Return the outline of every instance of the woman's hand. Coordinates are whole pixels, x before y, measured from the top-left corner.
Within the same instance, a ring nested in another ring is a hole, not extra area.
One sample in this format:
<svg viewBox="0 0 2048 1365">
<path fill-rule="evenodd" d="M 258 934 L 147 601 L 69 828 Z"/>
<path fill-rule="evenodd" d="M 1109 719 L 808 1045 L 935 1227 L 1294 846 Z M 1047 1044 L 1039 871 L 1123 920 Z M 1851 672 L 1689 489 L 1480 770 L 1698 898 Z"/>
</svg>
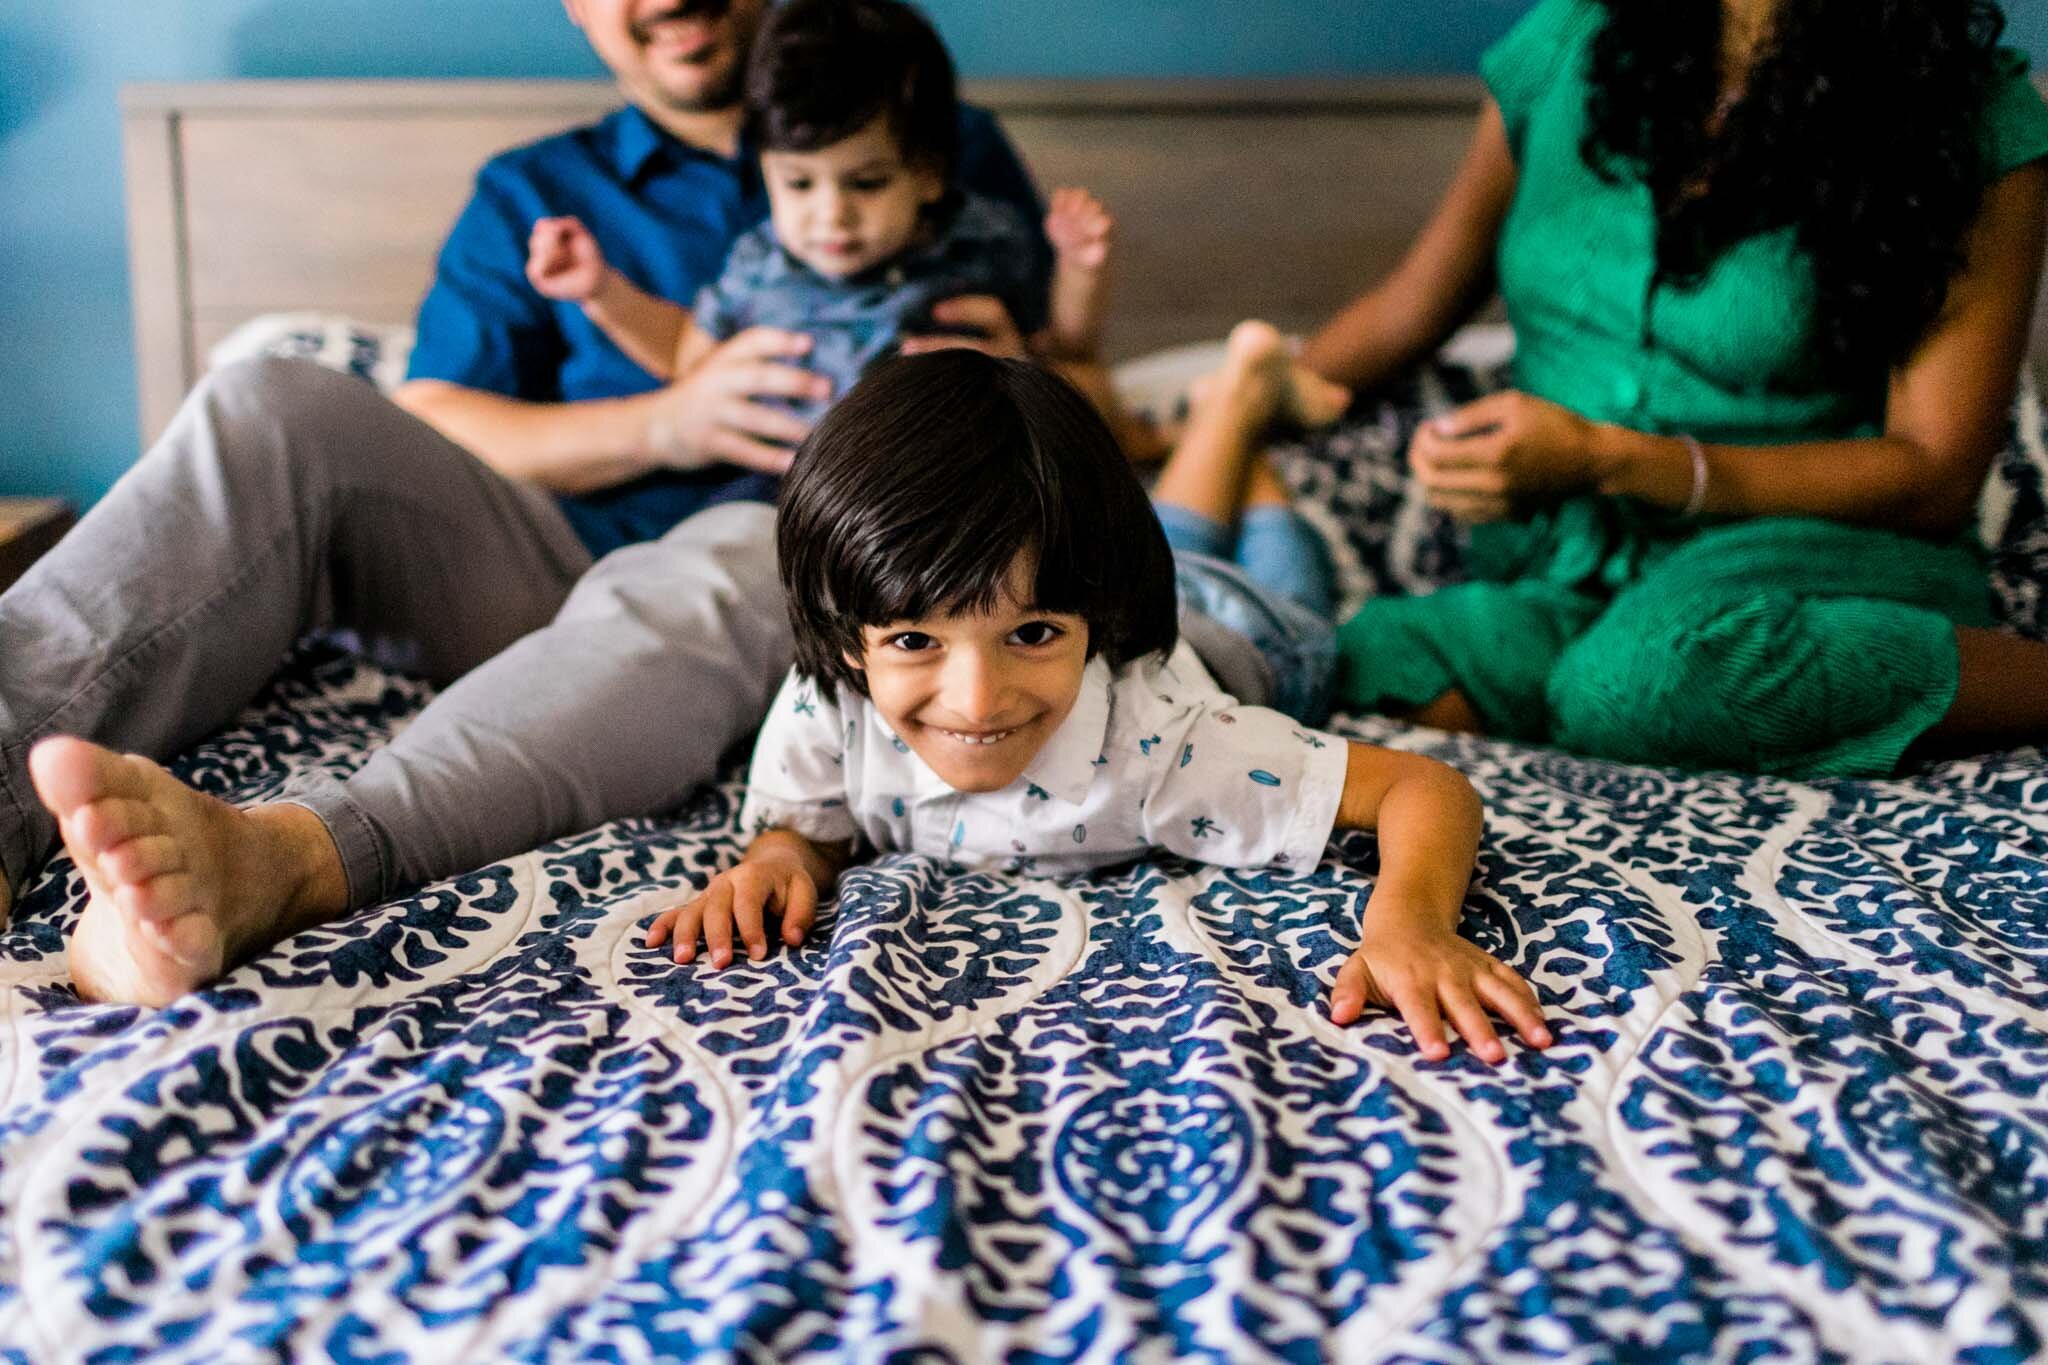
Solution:
<svg viewBox="0 0 2048 1365">
<path fill-rule="evenodd" d="M 1410 465 L 1430 504 L 1468 523 L 1513 519 L 1535 505 L 1589 491 L 1595 486 L 1597 473 L 1593 458 L 1594 424 L 1555 404 L 1514 390 L 1487 396 L 1420 425 L 1410 445 Z"/>
<path fill-rule="evenodd" d="M 1478 1056 L 1492 1065 L 1504 1061 L 1507 1054 L 1487 1014 L 1499 1014 L 1527 1045 L 1543 1050 L 1553 1043 L 1532 988 L 1516 971 L 1450 931 L 1422 927 L 1429 917 L 1390 916 L 1387 924 L 1375 929 L 1370 917 L 1359 948 L 1341 968 L 1331 995 L 1331 1020 L 1341 1026 L 1355 1021 L 1369 1002 L 1398 1010 L 1425 1060 L 1444 1060 L 1450 1053 L 1444 1027 L 1446 1019 Z"/>
<path fill-rule="evenodd" d="M 777 854 L 750 857 L 712 879 L 701 893 L 685 904 L 660 913 L 649 928 L 645 940 L 649 948 L 671 941 L 673 961 L 683 965 L 694 960 L 701 935 L 715 969 L 732 962 L 735 928 L 750 960 L 761 961 L 768 952 L 766 917 L 772 912 L 781 915 L 780 938 L 790 948 L 800 945 L 814 921 L 818 896 L 817 884 L 799 858 Z"/>
</svg>

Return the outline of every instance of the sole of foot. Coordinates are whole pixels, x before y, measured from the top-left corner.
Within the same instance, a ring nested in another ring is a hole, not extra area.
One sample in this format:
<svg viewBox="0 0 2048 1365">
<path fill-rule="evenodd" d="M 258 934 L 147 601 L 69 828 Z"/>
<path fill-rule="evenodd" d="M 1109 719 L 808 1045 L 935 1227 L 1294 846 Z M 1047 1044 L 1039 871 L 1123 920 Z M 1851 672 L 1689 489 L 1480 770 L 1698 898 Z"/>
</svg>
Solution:
<svg viewBox="0 0 2048 1365">
<path fill-rule="evenodd" d="M 69 966 L 81 997 L 100 1002 L 163 1006 L 219 977 L 231 962 L 239 925 L 246 923 L 262 879 L 249 877 L 253 839 L 246 814 L 184 785 L 154 762 L 62 736 L 42 742 L 30 755 L 30 773 L 39 796 L 56 817 L 64 844 L 85 879 L 90 897 L 70 942 Z"/>
</svg>

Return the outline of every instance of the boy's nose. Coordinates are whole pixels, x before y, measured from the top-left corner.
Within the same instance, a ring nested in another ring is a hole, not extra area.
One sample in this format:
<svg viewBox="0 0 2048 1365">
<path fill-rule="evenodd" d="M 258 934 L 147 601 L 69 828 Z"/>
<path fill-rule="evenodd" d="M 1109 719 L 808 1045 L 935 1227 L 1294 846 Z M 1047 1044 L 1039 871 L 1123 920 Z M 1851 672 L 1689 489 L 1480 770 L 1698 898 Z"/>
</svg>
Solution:
<svg viewBox="0 0 2048 1365">
<path fill-rule="evenodd" d="M 948 662 L 942 701 L 948 712 L 964 724 L 979 725 L 999 718 L 1002 704 L 1002 684 L 999 669 L 975 651 L 957 651 Z"/>
</svg>

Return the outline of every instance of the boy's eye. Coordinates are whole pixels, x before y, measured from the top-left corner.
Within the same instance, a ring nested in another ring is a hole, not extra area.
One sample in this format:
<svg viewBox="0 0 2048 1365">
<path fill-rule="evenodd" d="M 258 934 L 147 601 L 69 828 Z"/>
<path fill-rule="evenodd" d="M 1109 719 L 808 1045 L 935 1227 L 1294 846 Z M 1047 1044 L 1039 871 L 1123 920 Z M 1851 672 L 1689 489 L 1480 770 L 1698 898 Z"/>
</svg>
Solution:
<svg viewBox="0 0 2048 1365">
<path fill-rule="evenodd" d="M 873 193 L 887 188 L 892 182 L 892 177 L 884 176 L 854 178 L 848 182 L 852 190 L 863 193 Z"/>
<path fill-rule="evenodd" d="M 807 177 L 790 177 L 785 179 L 784 184 L 787 189 L 796 192 L 807 192 L 811 187 L 812 181 Z"/>
<path fill-rule="evenodd" d="M 936 647 L 937 642 L 934 638 L 921 632 L 909 631 L 896 634 L 888 638 L 886 644 L 891 648 L 909 652 L 922 652 Z"/>
<path fill-rule="evenodd" d="M 1012 641 L 1028 647 L 1042 646 L 1058 639 L 1064 634 L 1060 627 L 1046 621 L 1035 621 L 1023 624 L 1011 633 Z"/>
</svg>

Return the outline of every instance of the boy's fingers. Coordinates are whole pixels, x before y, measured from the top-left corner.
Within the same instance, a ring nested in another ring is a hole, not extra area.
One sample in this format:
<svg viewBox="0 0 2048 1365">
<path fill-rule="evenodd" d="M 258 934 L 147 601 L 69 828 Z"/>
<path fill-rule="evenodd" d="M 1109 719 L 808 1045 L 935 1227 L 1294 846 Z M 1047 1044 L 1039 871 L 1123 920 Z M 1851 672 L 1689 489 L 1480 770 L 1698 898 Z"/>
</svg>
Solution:
<svg viewBox="0 0 2048 1365">
<path fill-rule="evenodd" d="M 644 941 L 646 947 L 658 947 L 670 937 L 679 908 L 673 906 L 658 915 L 648 929 Z"/>
<path fill-rule="evenodd" d="M 732 890 L 729 882 L 722 881 L 714 885 L 707 895 L 703 915 L 703 928 L 706 947 L 714 967 L 723 967 L 730 962 L 732 954 Z"/>
<path fill-rule="evenodd" d="M 1419 991 L 1404 984 L 1399 990 L 1389 989 L 1389 997 L 1411 1032 L 1418 1049 L 1427 1060 L 1443 1060 L 1449 1056 L 1450 1049 L 1435 997 L 1424 991 Z"/>
<path fill-rule="evenodd" d="M 671 931 L 674 959 L 679 965 L 694 961 L 699 941 L 704 902 L 704 897 L 700 895 L 677 911 L 675 921 Z"/>
<path fill-rule="evenodd" d="M 1459 1034 L 1478 1056 L 1490 1063 L 1497 1063 L 1505 1059 L 1505 1049 L 1483 1007 L 1470 991 L 1461 985 L 1446 984 L 1438 989 L 1449 1018 Z"/>
<path fill-rule="evenodd" d="M 1356 1020 L 1362 1012 L 1367 998 L 1367 970 L 1362 956 L 1354 953 L 1341 967 L 1332 989 L 1331 1002 L 1331 1020 L 1335 1025 L 1347 1025 Z"/>
<path fill-rule="evenodd" d="M 815 918 L 817 895 L 816 889 L 808 875 L 791 878 L 786 891 L 786 902 L 782 924 L 782 933 L 785 943 L 793 948 L 801 944 L 811 928 Z"/>
<path fill-rule="evenodd" d="M 1518 977 L 1511 979 L 1497 972 L 1478 979 L 1477 988 L 1482 998 L 1503 1018 L 1513 1025 L 1519 1037 L 1530 1046 L 1541 1048 L 1549 1046 L 1554 1038 L 1543 1020 L 1540 1009 L 1530 988 Z"/>
<path fill-rule="evenodd" d="M 746 886 L 736 889 L 734 900 L 734 915 L 739 937 L 746 947 L 750 959 L 759 960 L 766 956 L 766 938 L 764 926 L 764 911 L 769 891 L 752 880 Z"/>
</svg>

